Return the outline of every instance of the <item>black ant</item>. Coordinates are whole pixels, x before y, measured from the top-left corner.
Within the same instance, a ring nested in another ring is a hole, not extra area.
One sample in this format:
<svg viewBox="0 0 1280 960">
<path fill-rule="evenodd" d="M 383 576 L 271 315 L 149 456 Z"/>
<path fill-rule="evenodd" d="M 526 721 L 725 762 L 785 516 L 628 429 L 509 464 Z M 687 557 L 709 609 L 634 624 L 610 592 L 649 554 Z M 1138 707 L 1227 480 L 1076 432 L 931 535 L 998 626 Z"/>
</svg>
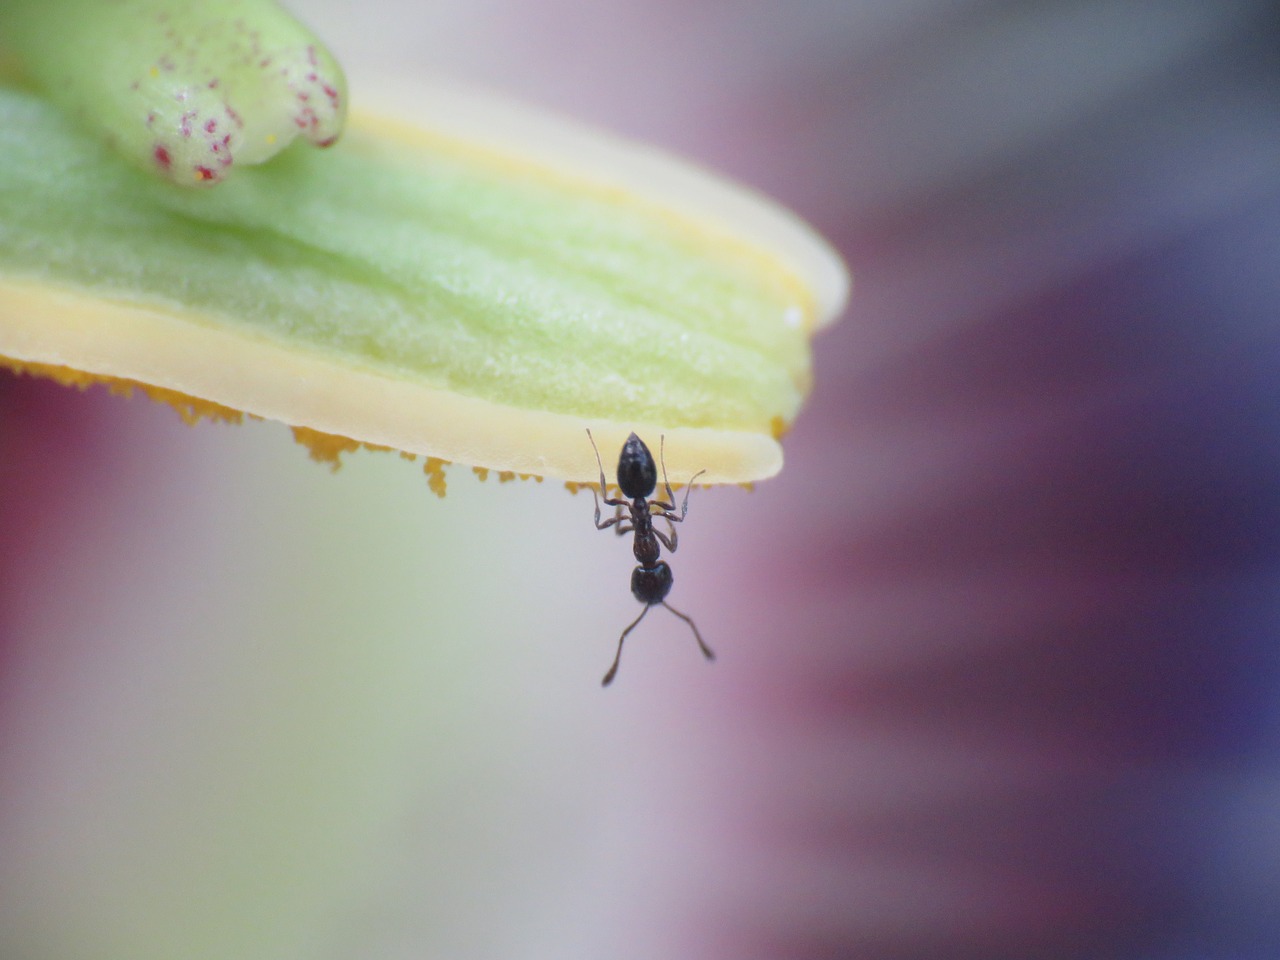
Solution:
<svg viewBox="0 0 1280 960">
<path fill-rule="evenodd" d="M 599 497 L 594 489 L 596 528 L 602 530 L 613 526 L 619 536 L 634 532 L 633 553 L 639 565 L 632 572 L 631 589 L 635 598 L 645 606 L 642 612 L 621 634 L 614 661 L 602 681 L 603 686 L 609 685 L 617 673 L 624 639 L 654 605 L 660 604 L 689 625 L 702 652 L 708 660 L 714 660 L 714 654 L 705 643 L 692 619 L 669 605 L 665 599 L 674 583 L 670 566 L 660 558 L 660 544 L 674 554 L 679 540 L 673 523 L 685 520 L 689 493 L 694 481 L 706 471 L 700 471 L 690 479 L 678 516 L 675 512 L 674 496 L 665 471 L 665 435 L 661 441 L 662 476 L 668 500 L 648 500 L 657 487 L 657 467 L 650 451 L 636 433 L 631 433 L 621 450 L 616 473 L 617 483 L 624 498 L 608 498 L 604 471 L 594 439 L 589 428 L 587 433 L 595 452 L 600 474 Z M 653 517 L 664 517 L 669 523 L 670 536 L 654 528 Z M 615 516 L 601 522 L 601 499 L 607 505 L 616 507 Z"/>
</svg>

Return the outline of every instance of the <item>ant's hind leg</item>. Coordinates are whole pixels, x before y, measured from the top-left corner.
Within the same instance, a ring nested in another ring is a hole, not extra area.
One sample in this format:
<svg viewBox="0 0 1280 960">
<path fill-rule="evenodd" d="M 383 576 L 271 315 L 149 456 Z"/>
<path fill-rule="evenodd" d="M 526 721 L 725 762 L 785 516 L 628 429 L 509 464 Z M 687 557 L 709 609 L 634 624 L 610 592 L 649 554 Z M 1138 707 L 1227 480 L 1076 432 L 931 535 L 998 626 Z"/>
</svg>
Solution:
<svg viewBox="0 0 1280 960">
<path fill-rule="evenodd" d="M 640 614 L 621 634 L 613 663 L 602 680 L 602 686 L 609 686 L 614 678 L 619 666 L 621 653 L 626 636 L 634 629 L 647 613 L 650 607 L 647 603 Z"/>
<path fill-rule="evenodd" d="M 701 651 L 707 660 L 712 661 L 715 659 L 714 653 L 706 644 L 703 640 L 692 618 L 682 613 L 671 606 L 665 601 L 660 601 L 662 605 L 675 615 L 686 622 L 691 628 Z"/>
<path fill-rule="evenodd" d="M 689 511 L 689 496 L 694 490 L 694 481 L 708 471 L 700 470 L 689 478 L 689 483 L 685 484 L 685 499 L 680 502 L 680 516 L 676 517 L 666 517 L 670 520 L 683 520 Z M 672 509 L 675 509 L 675 503 L 672 503 Z"/>
<path fill-rule="evenodd" d="M 607 487 L 601 459 L 593 437 L 588 427 L 586 431 L 593 448 L 599 471 L 599 489 L 592 488 L 593 498 L 595 505 L 595 528 L 602 530 L 619 523 L 623 519 L 621 508 L 625 502 L 607 497 Z M 614 518 L 601 522 L 600 515 L 602 498 L 605 505 L 612 505 L 618 508 Z M 619 530 L 619 535 L 624 531 Z"/>
<path fill-rule="evenodd" d="M 602 463 L 596 443 L 590 429 L 586 427 L 586 432 L 593 448 L 599 471 L 600 489 L 602 495 L 605 491 L 605 478 Z"/>
<path fill-rule="evenodd" d="M 655 529 L 654 533 L 670 552 L 675 552 L 678 540 L 677 531 L 674 523 L 683 521 L 687 514 L 688 499 L 694 481 L 706 471 L 699 471 L 690 481 L 681 506 L 681 512 L 677 516 L 672 510 L 662 509 L 652 515 L 660 516 L 667 520 L 669 525 L 669 535 Z"/>
<path fill-rule="evenodd" d="M 688 500 L 695 481 L 707 471 L 705 469 L 699 471 L 693 475 L 686 486 L 685 493 L 682 503 L 680 515 L 678 519 L 683 522 L 687 513 Z"/>
<path fill-rule="evenodd" d="M 662 467 L 664 487 L 667 495 L 667 501 L 655 501 L 653 505 L 659 508 L 657 514 L 666 517 L 669 521 L 682 522 L 687 514 L 687 507 L 690 493 L 696 480 L 707 471 L 701 470 L 693 475 L 686 486 L 685 493 L 682 501 L 679 515 L 675 515 L 675 500 L 674 493 L 670 484 L 665 466 L 665 436 L 663 434 L 660 445 L 660 459 Z M 672 539 L 674 539 L 674 527 L 673 529 Z"/>
<path fill-rule="evenodd" d="M 653 505 L 658 507 L 662 515 L 666 515 L 675 508 L 675 500 L 673 491 L 668 478 L 665 466 L 665 433 L 660 438 L 660 461 L 664 486 L 667 497 L 667 501 L 653 501 Z"/>
</svg>

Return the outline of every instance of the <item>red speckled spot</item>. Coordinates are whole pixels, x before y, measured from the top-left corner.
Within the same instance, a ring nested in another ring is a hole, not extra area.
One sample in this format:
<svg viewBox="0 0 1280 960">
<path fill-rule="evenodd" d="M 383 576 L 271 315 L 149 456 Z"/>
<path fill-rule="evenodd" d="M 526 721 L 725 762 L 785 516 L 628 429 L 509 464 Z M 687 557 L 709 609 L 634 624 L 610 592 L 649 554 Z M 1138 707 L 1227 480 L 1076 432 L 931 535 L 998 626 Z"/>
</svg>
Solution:
<svg viewBox="0 0 1280 960">
<path fill-rule="evenodd" d="M 336 135 L 316 142 L 316 146 L 323 148 L 331 146 L 337 141 L 338 137 Z"/>
<path fill-rule="evenodd" d="M 209 181 L 215 179 L 215 172 L 210 168 L 203 166 L 197 166 L 194 171 L 196 179 L 203 181 Z"/>
<path fill-rule="evenodd" d="M 169 153 L 163 145 L 156 145 L 154 149 L 153 155 L 157 163 L 164 169 L 169 169 L 171 165 L 171 158 Z"/>
<path fill-rule="evenodd" d="M 339 100 L 339 94 L 335 88 L 325 83 L 322 88 L 323 91 L 333 105 L 336 106 Z"/>
<path fill-rule="evenodd" d="M 217 124 L 216 119 L 209 119 L 204 126 L 205 131 L 210 134 L 214 133 L 217 128 Z"/>
</svg>

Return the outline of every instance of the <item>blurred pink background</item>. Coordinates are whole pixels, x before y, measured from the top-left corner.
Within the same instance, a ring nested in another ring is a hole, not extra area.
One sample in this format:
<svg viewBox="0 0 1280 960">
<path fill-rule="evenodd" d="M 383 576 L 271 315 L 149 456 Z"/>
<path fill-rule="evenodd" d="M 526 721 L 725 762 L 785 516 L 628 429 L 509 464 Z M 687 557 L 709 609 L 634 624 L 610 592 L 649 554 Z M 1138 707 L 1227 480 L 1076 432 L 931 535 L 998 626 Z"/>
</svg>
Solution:
<svg viewBox="0 0 1280 960">
<path fill-rule="evenodd" d="M 366 453 L 330 477 L 272 425 L 184 428 L 167 409 L 7 377 L 0 383 L 0 953 L 7 957 L 597 957 L 1260 960 L 1280 955 L 1280 682 L 1276 619 L 1280 552 L 1280 272 L 1280 20 L 1265 2 L 674 2 L 360 4 L 313 0 L 293 4 L 347 64 L 357 101 L 364 75 L 451 76 L 483 84 L 687 156 L 790 205 L 839 247 L 856 278 L 848 316 L 816 343 L 816 393 L 788 439 L 786 471 L 757 490 L 695 493 L 676 559 L 673 604 L 693 615 L 720 658 L 708 667 L 677 620 L 652 615 L 631 637 L 615 687 L 598 689 L 618 632 L 634 615 L 627 549 L 591 528 L 591 505 L 551 484 L 485 485 L 456 468 L 444 503 L 406 463 Z"/>
</svg>

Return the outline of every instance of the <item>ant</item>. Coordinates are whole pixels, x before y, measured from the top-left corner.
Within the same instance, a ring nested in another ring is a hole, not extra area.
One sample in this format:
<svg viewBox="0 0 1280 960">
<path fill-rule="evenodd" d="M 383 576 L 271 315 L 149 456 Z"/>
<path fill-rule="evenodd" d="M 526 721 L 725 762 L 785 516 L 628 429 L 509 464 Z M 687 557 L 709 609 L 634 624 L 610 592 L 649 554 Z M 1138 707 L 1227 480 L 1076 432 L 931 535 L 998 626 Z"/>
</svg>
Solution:
<svg viewBox="0 0 1280 960">
<path fill-rule="evenodd" d="M 586 430 L 596 456 L 600 479 L 599 496 L 593 487 L 596 528 L 602 530 L 613 526 L 618 536 L 634 533 L 633 552 L 639 565 L 632 571 L 631 586 L 633 596 L 645 606 L 640 614 L 621 634 L 613 663 L 601 682 L 607 687 L 616 675 L 625 638 L 654 605 L 660 604 L 689 625 L 704 656 L 711 661 L 715 655 L 705 643 L 692 619 L 669 605 L 665 599 L 674 583 L 670 566 L 660 558 L 660 544 L 674 554 L 679 540 L 673 523 L 685 520 L 689 494 L 693 483 L 705 470 L 694 475 L 689 482 L 679 514 L 675 513 L 674 495 L 665 470 L 665 434 L 661 441 L 662 478 L 668 500 L 648 500 L 657 487 L 657 467 L 648 448 L 635 432 L 631 433 L 621 449 L 616 473 L 617 483 L 624 498 L 608 498 L 603 466 L 591 430 Z M 665 518 L 669 524 L 670 536 L 654 528 L 653 519 L 656 515 Z M 601 522 L 601 498 L 606 505 L 616 507 L 615 516 Z"/>
</svg>

